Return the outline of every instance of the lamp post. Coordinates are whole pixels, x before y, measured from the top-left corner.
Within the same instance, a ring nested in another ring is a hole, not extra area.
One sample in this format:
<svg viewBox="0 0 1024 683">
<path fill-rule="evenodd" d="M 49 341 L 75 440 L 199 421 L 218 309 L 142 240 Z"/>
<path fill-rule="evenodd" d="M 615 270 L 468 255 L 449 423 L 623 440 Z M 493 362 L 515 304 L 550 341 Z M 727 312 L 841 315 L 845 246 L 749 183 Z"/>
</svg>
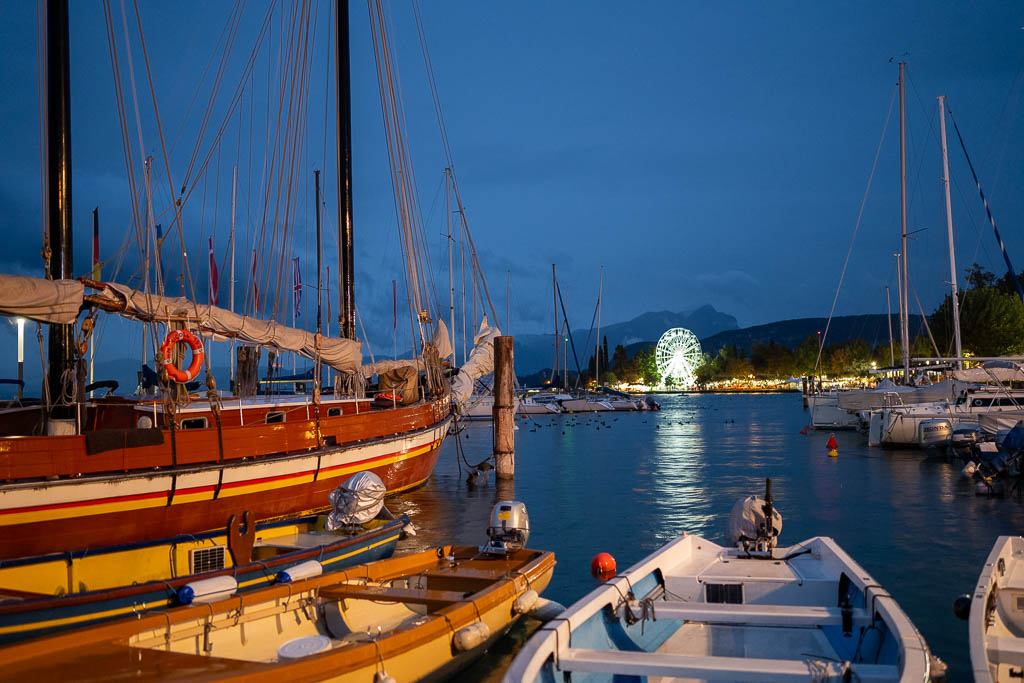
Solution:
<svg viewBox="0 0 1024 683">
<path fill-rule="evenodd" d="M 23 380 L 24 358 L 24 332 L 25 318 L 17 317 L 16 321 L 18 332 L 17 357 L 18 365 L 18 379 L 19 383 L 17 393 L 17 397 L 20 402 L 23 396 Z"/>
</svg>

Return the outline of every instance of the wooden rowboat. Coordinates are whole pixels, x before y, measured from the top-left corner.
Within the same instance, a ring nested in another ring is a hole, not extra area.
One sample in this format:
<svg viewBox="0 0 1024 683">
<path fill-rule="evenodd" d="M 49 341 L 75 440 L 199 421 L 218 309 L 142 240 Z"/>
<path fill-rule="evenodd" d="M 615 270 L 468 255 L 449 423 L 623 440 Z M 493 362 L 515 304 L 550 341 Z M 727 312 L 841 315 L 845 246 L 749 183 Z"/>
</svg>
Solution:
<svg viewBox="0 0 1024 683">
<path fill-rule="evenodd" d="M 405 514 L 396 520 L 373 520 L 361 533 L 323 531 L 323 517 L 311 516 L 271 523 L 245 525 L 245 534 L 239 534 L 241 519 L 227 530 L 171 538 L 151 542 L 7 561 L 0 569 L 0 643 L 7 643 L 181 604 L 207 589 L 227 594 L 257 589 L 290 577 L 282 572 L 330 573 L 353 565 L 391 557 L 409 519 Z"/>
<path fill-rule="evenodd" d="M 555 564 L 554 553 L 524 549 L 498 554 L 483 554 L 477 547 L 445 547 L 354 567 L 333 574 L 264 588 L 208 604 L 183 607 L 42 638 L 0 648 L 5 677 L 15 680 L 54 680 L 72 674 L 79 680 L 151 679 L 188 680 L 241 679 L 279 683 L 284 680 L 397 681 L 435 680 L 451 675 L 469 663 L 508 630 L 521 613 L 528 612 L 550 580 Z"/>
<path fill-rule="evenodd" d="M 983 568 L 970 605 L 969 622 L 969 642 L 974 680 L 980 682 L 1007 681 L 1024 676 L 1024 609 L 1024 538 L 1017 536 L 1003 536 L 998 538 Z"/>
<path fill-rule="evenodd" d="M 632 680 L 666 679 L 772 681 L 851 680 L 920 682 L 929 680 L 933 661 L 924 640 L 894 599 L 830 538 L 816 537 L 792 546 L 760 552 L 719 546 L 700 537 L 683 534 L 617 577 L 605 582 L 535 634 L 515 658 L 504 680 L 509 682 L 538 681 L 611 681 L 627 675 Z"/>
</svg>

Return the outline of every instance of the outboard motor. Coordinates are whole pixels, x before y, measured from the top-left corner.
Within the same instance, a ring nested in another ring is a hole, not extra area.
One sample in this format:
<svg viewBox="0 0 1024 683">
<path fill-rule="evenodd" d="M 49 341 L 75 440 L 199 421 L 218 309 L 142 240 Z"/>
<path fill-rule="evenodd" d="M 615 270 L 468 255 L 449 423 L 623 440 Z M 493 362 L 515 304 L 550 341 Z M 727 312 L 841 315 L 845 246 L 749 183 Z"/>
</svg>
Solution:
<svg viewBox="0 0 1024 683">
<path fill-rule="evenodd" d="M 749 551 L 767 552 L 776 546 L 782 527 L 782 515 L 774 508 L 771 489 L 771 480 L 767 478 L 765 498 L 750 496 L 737 502 L 731 511 L 729 527 L 729 539 L 735 545 Z"/>
<path fill-rule="evenodd" d="M 508 552 L 523 549 L 529 537 L 529 521 L 525 504 L 519 501 L 509 500 L 497 502 L 492 509 L 488 530 L 489 543 L 481 548 L 481 552 L 504 554 Z"/>
</svg>

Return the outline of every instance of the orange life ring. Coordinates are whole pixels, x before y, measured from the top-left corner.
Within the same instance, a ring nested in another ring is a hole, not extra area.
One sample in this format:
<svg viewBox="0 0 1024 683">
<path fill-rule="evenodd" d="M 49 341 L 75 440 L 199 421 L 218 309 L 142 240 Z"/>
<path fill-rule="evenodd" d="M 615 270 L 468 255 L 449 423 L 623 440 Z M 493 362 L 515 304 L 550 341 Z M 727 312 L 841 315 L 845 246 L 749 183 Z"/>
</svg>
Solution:
<svg viewBox="0 0 1024 683">
<path fill-rule="evenodd" d="M 168 334 L 160 348 L 163 358 L 163 367 L 171 379 L 178 383 L 186 383 L 192 381 L 197 377 L 204 360 L 203 342 L 194 334 L 187 330 L 172 330 Z M 186 370 L 182 370 L 174 364 L 172 355 L 174 346 L 180 342 L 186 342 L 192 351 L 192 362 Z"/>
</svg>

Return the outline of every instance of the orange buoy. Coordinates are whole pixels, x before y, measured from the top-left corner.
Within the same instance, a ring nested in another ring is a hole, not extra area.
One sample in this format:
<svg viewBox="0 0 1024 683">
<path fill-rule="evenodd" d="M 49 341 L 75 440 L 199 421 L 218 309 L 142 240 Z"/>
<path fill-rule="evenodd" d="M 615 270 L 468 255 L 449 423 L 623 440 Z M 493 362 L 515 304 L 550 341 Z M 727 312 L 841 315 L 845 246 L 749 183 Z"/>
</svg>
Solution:
<svg viewBox="0 0 1024 683">
<path fill-rule="evenodd" d="M 616 562 L 613 556 L 606 552 L 600 552 L 591 559 L 591 572 L 594 577 L 600 580 L 605 580 L 613 577 L 616 572 Z"/>
</svg>

